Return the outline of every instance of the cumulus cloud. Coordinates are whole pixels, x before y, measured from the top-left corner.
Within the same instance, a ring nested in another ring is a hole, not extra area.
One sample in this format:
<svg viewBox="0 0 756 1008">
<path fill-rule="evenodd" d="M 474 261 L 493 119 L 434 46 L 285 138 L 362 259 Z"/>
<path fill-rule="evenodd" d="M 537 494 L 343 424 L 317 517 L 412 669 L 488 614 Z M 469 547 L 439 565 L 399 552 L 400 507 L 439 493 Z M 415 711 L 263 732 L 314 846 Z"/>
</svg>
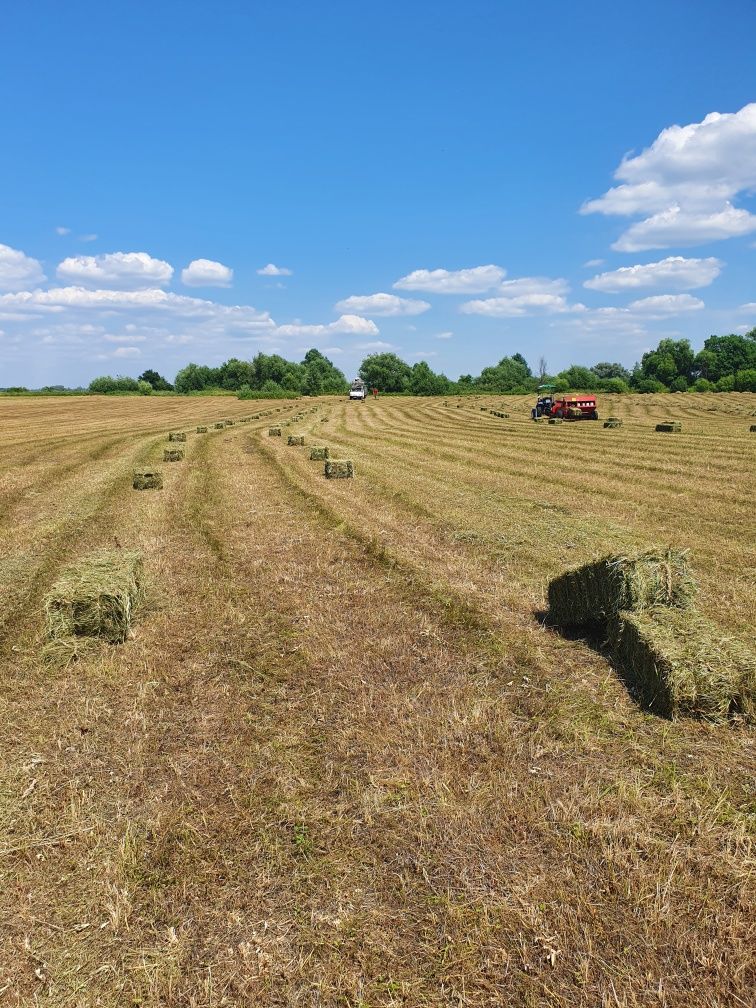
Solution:
<svg viewBox="0 0 756 1008">
<path fill-rule="evenodd" d="M 397 348 L 393 344 L 381 341 L 372 341 L 370 342 L 356 343 L 353 348 L 364 351 L 373 351 L 392 350 Z"/>
<path fill-rule="evenodd" d="M 461 305 L 460 311 L 467 314 L 495 317 L 515 317 L 538 313 L 544 313 L 548 314 L 579 311 L 584 310 L 584 306 L 579 304 L 569 305 L 563 296 L 549 293 L 530 293 L 509 297 L 498 297 L 468 301 Z"/>
<path fill-rule="evenodd" d="M 22 252 L 4 244 L 0 244 L 0 291 L 17 291 L 29 289 L 42 282 L 46 279 L 41 265 L 39 261 L 26 255 Z"/>
<path fill-rule="evenodd" d="M 57 267 L 57 275 L 59 279 L 78 285 L 99 288 L 105 287 L 120 290 L 137 290 L 163 286 L 169 283 L 173 274 L 173 268 L 166 262 L 152 257 L 144 252 L 135 252 L 129 253 L 118 252 L 97 256 L 77 256 L 64 259 Z"/>
<path fill-rule="evenodd" d="M 585 282 L 584 287 L 594 290 L 615 293 L 633 289 L 663 286 L 680 290 L 688 290 L 708 286 L 718 277 L 724 264 L 714 256 L 700 259 L 675 256 L 655 262 L 624 267 L 597 275 Z"/>
<path fill-rule="evenodd" d="M 372 321 L 353 314 L 343 314 L 334 322 L 327 324 L 303 324 L 299 323 L 285 324 L 276 327 L 276 334 L 283 336 L 299 336 L 320 337 L 331 334 L 377 335 L 379 331 L 377 326 Z"/>
<path fill-rule="evenodd" d="M 675 295 L 666 294 L 647 297 L 631 302 L 626 309 L 632 313 L 639 313 L 658 318 L 681 313 L 702 310 L 705 306 L 704 302 L 700 299 L 688 294 L 681 294 Z"/>
<path fill-rule="evenodd" d="M 200 286 L 229 287 L 233 279 L 233 270 L 219 262 L 206 259 L 195 259 L 187 267 L 182 270 L 181 277 L 182 283 L 187 286 Z"/>
<path fill-rule="evenodd" d="M 113 352 L 112 356 L 116 358 L 133 358 L 141 356 L 141 351 L 138 347 L 132 346 L 122 346 L 124 347 L 119 347 Z"/>
<path fill-rule="evenodd" d="M 431 306 L 428 302 L 416 299 L 409 299 L 386 293 L 377 293 L 370 295 L 349 297 L 338 302 L 335 306 L 335 310 L 345 312 L 354 312 L 364 315 L 385 316 L 418 315 L 428 310 Z"/>
<path fill-rule="evenodd" d="M 566 280 L 559 278 L 537 277 L 522 277 L 502 282 L 497 290 L 498 294 L 508 297 L 516 297 L 538 294 L 565 295 L 569 290 L 569 285 Z"/>
<path fill-rule="evenodd" d="M 430 270 L 424 269 L 416 270 L 401 278 L 392 285 L 396 289 L 419 291 L 428 293 L 461 294 L 481 293 L 492 289 L 500 284 L 506 275 L 506 270 L 498 266 L 489 264 L 455 271 L 440 269 Z"/>
<path fill-rule="evenodd" d="M 264 276 L 292 276 L 292 270 L 284 267 L 279 267 L 272 263 L 268 263 L 267 265 L 257 270 L 257 274 Z"/>
<path fill-rule="evenodd" d="M 615 178 L 620 184 L 608 190 L 602 197 L 585 202 L 580 212 L 644 217 L 620 236 L 613 247 L 620 251 L 639 251 L 647 249 L 700 244 L 749 233 L 756 230 L 756 216 L 734 206 L 732 202 L 739 194 L 751 192 L 756 188 L 756 102 L 733 113 L 710 113 L 702 121 L 683 126 L 675 125 L 663 130 L 650 146 L 637 155 L 625 157 L 615 172 Z"/>
</svg>

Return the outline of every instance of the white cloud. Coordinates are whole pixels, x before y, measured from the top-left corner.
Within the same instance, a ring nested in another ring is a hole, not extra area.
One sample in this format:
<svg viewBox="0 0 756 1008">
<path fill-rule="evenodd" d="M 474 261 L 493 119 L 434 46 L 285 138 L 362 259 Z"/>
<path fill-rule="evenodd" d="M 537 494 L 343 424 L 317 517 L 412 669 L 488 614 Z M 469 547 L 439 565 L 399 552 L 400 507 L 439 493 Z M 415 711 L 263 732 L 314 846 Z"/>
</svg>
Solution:
<svg viewBox="0 0 756 1008">
<path fill-rule="evenodd" d="M 736 209 L 728 201 L 723 208 L 711 213 L 698 213 L 686 211 L 677 204 L 631 226 L 611 247 L 618 251 L 635 252 L 658 248 L 699 245 L 756 232 L 756 216 L 743 209 Z"/>
<path fill-rule="evenodd" d="M 293 272 L 289 269 L 284 267 L 279 267 L 272 263 L 268 263 L 267 265 L 257 270 L 257 274 L 264 276 L 291 276 Z"/>
<path fill-rule="evenodd" d="M 453 334 L 454 335 L 452 331 L 446 331 L 434 335 L 436 339 L 447 340 L 453 338 Z"/>
<path fill-rule="evenodd" d="M 630 303 L 626 309 L 632 313 L 638 313 L 655 317 L 664 317 L 668 315 L 700 310 L 705 307 L 704 301 L 689 294 L 680 294 L 676 295 L 666 294 L 647 297 Z"/>
<path fill-rule="evenodd" d="M 532 293 L 509 297 L 500 297 L 468 301 L 461 305 L 460 311 L 466 314 L 470 314 L 494 317 L 514 317 L 537 313 L 544 313 L 548 314 L 579 311 L 584 310 L 584 305 L 569 305 L 563 296 L 546 293 Z"/>
<path fill-rule="evenodd" d="M 379 331 L 377 326 L 371 320 L 350 314 L 343 314 L 335 321 L 329 324 L 306 324 L 296 323 L 277 326 L 275 331 L 279 336 L 303 336 L 318 337 L 330 334 L 377 335 Z"/>
<path fill-rule="evenodd" d="M 0 291 L 15 291 L 26 290 L 42 282 L 46 279 L 39 261 L 26 255 L 22 252 L 4 244 L 0 244 Z"/>
<path fill-rule="evenodd" d="M 113 352 L 112 356 L 116 358 L 133 358 L 141 356 L 141 351 L 138 347 L 132 346 L 122 346 L 124 347 L 119 347 Z"/>
<path fill-rule="evenodd" d="M 349 297 L 338 302 L 335 306 L 335 310 L 345 312 L 356 312 L 363 315 L 385 316 L 418 315 L 428 310 L 431 306 L 428 302 L 416 299 L 409 299 L 386 293 L 377 293 L 370 295 Z"/>
<path fill-rule="evenodd" d="M 321 352 L 324 354 L 340 354 L 344 352 L 343 348 L 334 346 L 332 347 L 327 347 L 323 348 Z"/>
<path fill-rule="evenodd" d="M 390 343 L 381 341 L 372 341 L 370 342 L 359 343 L 354 345 L 355 349 L 366 351 L 367 350 L 375 351 L 382 350 L 391 350 L 396 349 L 394 345 Z"/>
<path fill-rule="evenodd" d="M 55 229 L 56 234 L 60 236 L 65 236 L 71 233 L 71 229 L 67 227 L 63 226 L 57 226 Z"/>
<path fill-rule="evenodd" d="M 586 268 L 593 268 L 598 267 L 604 264 L 606 260 L 599 258 L 586 261 L 583 265 Z"/>
<path fill-rule="evenodd" d="M 64 259 L 57 268 L 57 275 L 61 280 L 96 288 L 107 287 L 115 289 L 138 290 L 165 285 L 170 282 L 174 270 L 167 262 L 154 258 L 143 252 L 124 253 L 117 252 L 98 256 L 77 256 Z"/>
<path fill-rule="evenodd" d="M 756 302 L 751 302 L 740 305 L 738 311 L 756 311 Z"/>
<path fill-rule="evenodd" d="M 647 249 L 700 244 L 749 233 L 756 230 L 756 216 L 733 206 L 732 201 L 740 194 L 753 192 L 756 187 L 756 102 L 733 113 L 710 113 L 702 121 L 682 126 L 674 125 L 662 131 L 650 146 L 637 155 L 624 157 L 614 176 L 620 183 L 598 198 L 585 202 L 580 212 L 627 216 L 643 216 L 643 220 L 631 226 L 612 247 L 620 251 L 639 251 Z"/>
<path fill-rule="evenodd" d="M 419 352 L 414 352 L 408 355 L 410 358 L 414 358 L 421 359 L 430 358 L 438 356 L 438 353 L 435 351 L 417 351 Z"/>
<path fill-rule="evenodd" d="M 98 235 L 95 233 L 91 233 L 80 236 L 79 240 L 83 242 L 92 242 L 98 240 Z"/>
<path fill-rule="evenodd" d="M 393 287 L 397 289 L 420 291 L 430 293 L 461 294 L 482 293 L 499 285 L 506 275 L 506 270 L 496 265 L 487 265 L 453 271 L 442 269 L 429 270 L 425 269 L 416 270 L 394 282 Z"/>
<path fill-rule="evenodd" d="M 685 290 L 709 286 L 720 274 L 723 264 L 719 259 L 712 257 L 700 259 L 675 256 L 651 263 L 635 265 L 600 274 L 584 282 L 584 287 L 594 290 L 609 292 L 618 292 L 646 287 L 663 286 Z"/>
<path fill-rule="evenodd" d="M 182 283 L 187 286 L 200 286 L 229 287 L 233 279 L 233 270 L 219 262 L 206 259 L 197 259 L 190 262 L 189 266 L 183 269 L 181 275 Z"/>
<path fill-rule="evenodd" d="M 106 334 L 101 337 L 105 341 L 119 344 L 124 343 L 146 342 L 147 337 L 143 335 L 138 335 L 131 332 L 127 332 L 122 334 Z"/>
</svg>

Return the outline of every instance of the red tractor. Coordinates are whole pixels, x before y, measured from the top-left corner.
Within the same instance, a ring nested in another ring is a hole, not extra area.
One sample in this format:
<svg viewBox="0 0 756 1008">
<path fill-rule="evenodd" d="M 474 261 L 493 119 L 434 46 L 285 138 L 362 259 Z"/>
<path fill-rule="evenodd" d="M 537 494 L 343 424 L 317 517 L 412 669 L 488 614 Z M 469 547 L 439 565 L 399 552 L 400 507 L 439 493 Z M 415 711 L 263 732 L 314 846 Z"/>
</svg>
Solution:
<svg viewBox="0 0 756 1008">
<path fill-rule="evenodd" d="M 531 412 L 534 420 L 542 416 L 567 420 L 579 420 L 583 419 L 599 420 L 595 395 L 573 395 L 567 396 L 563 394 L 555 397 L 548 395 L 540 397 Z"/>
</svg>

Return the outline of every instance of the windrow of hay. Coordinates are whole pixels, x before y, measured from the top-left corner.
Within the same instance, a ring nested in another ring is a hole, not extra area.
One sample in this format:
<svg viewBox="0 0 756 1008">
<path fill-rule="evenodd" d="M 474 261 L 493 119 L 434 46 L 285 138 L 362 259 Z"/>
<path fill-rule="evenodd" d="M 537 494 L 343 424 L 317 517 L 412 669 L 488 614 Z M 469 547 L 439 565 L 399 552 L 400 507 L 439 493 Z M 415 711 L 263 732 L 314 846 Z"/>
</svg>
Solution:
<svg viewBox="0 0 756 1008">
<path fill-rule="evenodd" d="M 756 656 L 739 641 L 725 636 L 717 626 L 698 614 L 672 608 L 663 608 L 640 612 L 620 612 L 611 626 L 611 645 L 616 659 L 626 672 L 632 689 L 645 707 L 662 716 L 698 716 L 713 720 L 722 720 L 735 712 L 753 721 L 756 702 Z"/>
<path fill-rule="evenodd" d="M 657 424 L 654 429 L 658 432 L 681 432 L 682 428 L 681 422 L 677 421 L 666 421 Z"/>
<path fill-rule="evenodd" d="M 344 459 L 329 459 L 325 461 L 324 473 L 325 477 L 330 479 L 337 478 L 353 478 L 354 474 L 354 466 L 352 460 Z"/>
<path fill-rule="evenodd" d="M 133 489 L 138 490 L 159 489 L 163 489 L 163 478 L 162 474 L 159 470 L 149 469 L 134 470 L 133 477 Z"/>
<path fill-rule="evenodd" d="M 163 460 L 165 462 L 176 462 L 184 459 L 184 449 L 164 449 Z"/>
<path fill-rule="evenodd" d="M 288 437 L 287 444 L 290 446 L 303 446 L 305 442 L 304 435 L 289 435 Z"/>
<path fill-rule="evenodd" d="M 116 643 L 126 640 L 134 612 L 144 600 L 143 568 L 141 554 L 134 552 L 103 551 L 90 556 L 67 569 L 54 585 L 45 600 L 46 631 L 49 640 L 59 640 L 72 637 L 92 637 Z"/>
<path fill-rule="evenodd" d="M 172 432 L 168 434 L 168 442 L 186 442 L 187 436 L 185 432 Z"/>
<path fill-rule="evenodd" d="M 268 436 L 276 436 L 280 437 L 282 434 L 281 427 L 279 426 L 269 427 Z"/>
<path fill-rule="evenodd" d="M 547 588 L 550 616 L 558 625 L 577 626 L 600 622 L 614 617 L 620 611 L 640 611 L 659 606 L 687 607 L 691 604 L 696 590 L 696 583 L 689 568 L 687 552 L 670 549 L 649 550 L 632 556 L 611 555 L 568 572 L 552 580 Z"/>
<path fill-rule="evenodd" d="M 326 461 L 329 457 L 329 449 L 325 446 L 316 446 L 311 448 L 310 455 L 310 460 L 321 461 Z"/>
</svg>

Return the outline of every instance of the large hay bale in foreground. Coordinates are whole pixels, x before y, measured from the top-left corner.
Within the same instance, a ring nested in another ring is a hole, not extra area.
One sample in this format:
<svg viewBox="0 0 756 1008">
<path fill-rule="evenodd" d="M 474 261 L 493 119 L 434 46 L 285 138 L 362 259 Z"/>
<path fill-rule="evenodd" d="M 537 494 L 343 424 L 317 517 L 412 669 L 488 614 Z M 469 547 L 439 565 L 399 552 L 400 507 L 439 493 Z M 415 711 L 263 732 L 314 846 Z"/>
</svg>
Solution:
<svg viewBox="0 0 756 1008">
<path fill-rule="evenodd" d="M 305 440 L 303 435 L 289 435 L 286 443 L 290 446 L 303 446 Z"/>
<path fill-rule="evenodd" d="M 163 462 L 176 462 L 184 459 L 184 449 L 164 449 Z"/>
<path fill-rule="evenodd" d="M 62 574 L 45 599 L 46 630 L 50 640 L 71 637 L 95 637 L 115 643 L 125 640 L 129 631 L 133 613 L 144 600 L 143 569 L 140 553 L 132 552 L 102 552 L 93 555 L 72 566 Z"/>
<path fill-rule="evenodd" d="M 611 625 L 611 642 L 615 659 L 622 669 L 628 685 L 645 707 L 662 716 L 696 716 L 720 721 L 733 713 L 740 713 L 753 720 L 756 702 L 756 655 L 739 641 L 723 635 L 718 627 L 700 615 L 672 608 L 639 612 L 620 612 Z"/>
<path fill-rule="evenodd" d="M 135 470 L 133 474 L 133 489 L 138 490 L 159 489 L 163 489 L 163 477 L 160 471 L 153 469 L 143 469 L 139 470 Z"/>
<path fill-rule="evenodd" d="M 324 473 L 325 477 L 330 479 L 337 478 L 353 478 L 354 474 L 354 466 L 352 460 L 344 459 L 329 459 L 325 461 Z"/>
<path fill-rule="evenodd" d="M 322 446 L 316 446 L 311 448 L 310 455 L 310 460 L 323 461 L 327 460 L 329 457 L 329 451 L 328 447 Z"/>
<path fill-rule="evenodd" d="M 282 433 L 280 426 L 269 427 L 268 436 L 272 437 L 276 436 L 280 437 Z"/>
<path fill-rule="evenodd" d="M 568 572 L 552 580 L 548 587 L 549 612 L 552 621 L 559 625 L 574 626 L 595 624 L 610 620 L 621 610 L 640 611 L 660 606 L 683 608 L 691 604 L 697 586 L 690 571 L 686 552 L 670 549 L 654 549 L 631 556 L 611 555 Z"/>
<path fill-rule="evenodd" d="M 186 442 L 187 436 L 185 432 L 171 432 L 168 436 L 169 442 Z"/>
<path fill-rule="evenodd" d="M 681 422 L 677 421 L 666 421 L 658 424 L 655 427 L 656 432 L 681 432 L 682 428 Z"/>
<path fill-rule="evenodd" d="M 197 426 L 196 431 L 196 433 L 206 433 L 208 430 L 207 426 Z"/>
</svg>

